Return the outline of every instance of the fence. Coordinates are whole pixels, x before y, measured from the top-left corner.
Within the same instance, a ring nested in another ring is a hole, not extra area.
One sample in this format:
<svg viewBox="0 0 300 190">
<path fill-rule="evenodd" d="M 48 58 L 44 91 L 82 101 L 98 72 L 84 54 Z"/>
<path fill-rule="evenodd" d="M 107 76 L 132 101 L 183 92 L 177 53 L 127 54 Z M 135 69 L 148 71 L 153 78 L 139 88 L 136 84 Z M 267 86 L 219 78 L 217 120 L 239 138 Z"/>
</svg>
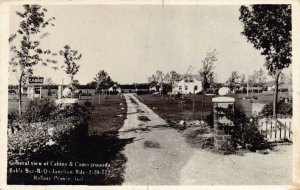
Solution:
<svg viewBox="0 0 300 190">
<path fill-rule="evenodd" d="M 290 116 L 281 116 L 276 121 L 271 118 L 261 118 L 259 121 L 259 126 L 260 131 L 264 134 L 266 139 L 268 139 L 268 141 L 281 141 L 285 139 L 292 141 L 292 117 Z"/>
</svg>

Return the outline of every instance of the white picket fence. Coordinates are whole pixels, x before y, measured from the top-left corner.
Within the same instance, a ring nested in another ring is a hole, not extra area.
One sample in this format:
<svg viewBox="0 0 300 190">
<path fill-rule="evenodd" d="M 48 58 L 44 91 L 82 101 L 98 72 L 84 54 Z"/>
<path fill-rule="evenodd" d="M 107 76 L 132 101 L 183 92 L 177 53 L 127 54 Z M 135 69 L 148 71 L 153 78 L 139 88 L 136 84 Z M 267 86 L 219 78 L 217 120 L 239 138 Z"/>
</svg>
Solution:
<svg viewBox="0 0 300 190">
<path fill-rule="evenodd" d="M 260 131 L 264 134 L 266 139 L 268 139 L 268 141 L 281 141 L 285 139 L 292 141 L 292 117 L 288 116 L 282 116 L 277 119 L 277 122 L 271 118 L 261 118 L 259 121 Z"/>
</svg>

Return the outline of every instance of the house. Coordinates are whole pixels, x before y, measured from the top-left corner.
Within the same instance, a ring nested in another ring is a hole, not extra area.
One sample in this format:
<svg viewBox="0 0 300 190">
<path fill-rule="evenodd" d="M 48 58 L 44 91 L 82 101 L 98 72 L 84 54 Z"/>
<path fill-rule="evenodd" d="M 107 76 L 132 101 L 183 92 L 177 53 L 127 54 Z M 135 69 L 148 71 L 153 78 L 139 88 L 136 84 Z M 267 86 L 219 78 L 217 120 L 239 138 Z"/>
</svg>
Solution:
<svg viewBox="0 0 300 190">
<path fill-rule="evenodd" d="M 267 82 L 266 82 L 264 86 L 266 87 L 267 91 L 271 91 L 275 89 L 275 86 L 274 81 L 269 81 Z"/>
<path fill-rule="evenodd" d="M 109 88 L 108 91 L 110 93 L 117 94 L 122 92 L 121 88 L 119 88 L 121 87 L 116 84 L 115 84 Z"/>
<path fill-rule="evenodd" d="M 162 94 L 160 93 L 166 94 L 167 92 L 171 92 L 172 87 L 170 83 L 166 83 L 160 84 L 157 82 L 151 82 L 149 86 L 148 84 L 150 93 L 160 92 L 158 93 Z"/>
<path fill-rule="evenodd" d="M 172 93 L 191 94 L 195 93 L 196 94 L 202 91 L 202 84 L 201 79 L 199 75 L 184 75 L 186 76 L 182 76 L 181 78 L 174 87 L 172 91 Z"/>
<path fill-rule="evenodd" d="M 278 87 L 278 91 L 282 92 L 287 91 L 291 91 L 292 89 L 292 84 L 286 83 L 280 82 L 282 83 L 279 83 Z M 266 83 L 265 86 L 267 89 L 267 91 L 274 91 L 275 89 L 275 81 L 270 81 Z"/>
</svg>

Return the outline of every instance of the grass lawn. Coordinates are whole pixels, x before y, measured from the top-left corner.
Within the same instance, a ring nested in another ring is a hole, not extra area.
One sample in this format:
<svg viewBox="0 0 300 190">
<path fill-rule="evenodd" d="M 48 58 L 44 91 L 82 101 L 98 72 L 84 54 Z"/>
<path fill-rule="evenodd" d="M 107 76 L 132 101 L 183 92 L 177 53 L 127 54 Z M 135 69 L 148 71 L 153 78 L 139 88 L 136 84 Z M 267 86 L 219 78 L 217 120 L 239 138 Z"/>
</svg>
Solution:
<svg viewBox="0 0 300 190">
<path fill-rule="evenodd" d="M 166 95 L 162 96 L 144 95 L 139 95 L 138 97 L 155 112 L 168 122 L 170 124 L 174 122 L 178 123 L 181 120 L 189 120 L 193 119 L 202 120 L 206 120 L 207 115 L 211 113 L 213 109 L 212 98 L 217 96 L 212 96 L 208 95 L 204 96 L 204 100 L 203 117 L 202 114 L 202 99 L 203 95 L 185 95 L 191 101 L 187 101 L 183 109 L 178 108 L 179 103 L 178 99 L 171 103 L 167 102 L 168 96 Z M 240 106 L 246 113 L 248 115 L 252 115 L 252 105 L 251 100 L 244 100 L 242 99 L 248 95 L 246 94 L 234 94 L 229 96 L 236 98 L 236 105 Z M 252 101 L 252 102 L 256 103 L 260 103 L 267 104 L 273 102 L 273 92 L 267 92 L 263 93 L 254 93 L 252 94 L 258 98 Z M 286 96 L 286 92 L 279 92 L 279 99 Z M 193 113 L 193 98 L 195 101 L 195 108 Z"/>
<path fill-rule="evenodd" d="M 93 105 L 91 111 L 91 120 L 89 124 L 89 135 L 105 135 L 116 134 L 118 131 L 122 126 L 126 117 L 126 103 L 124 99 L 123 99 L 118 95 L 111 95 L 107 97 L 106 99 L 104 95 L 100 95 L 100 105 L 99 102 L 99 97 L 97 94 L 94 98 Z"/>
<path fill-rule="evenodd" d="M 204 96 L 204 100 L 203 117 L 202 116 L 202 95 L 186 95 L 185 97 L 189 99 L 185 104 L 184 108 L 182 109 L 179 108 L 179 102 L 180 101 L 176 100 L 175 101 L 170 103 L 167 101 L 168 97 L 166 94 L 163 99 L 161 96 L 145 95 L 140 95 L 137 97 L 141 98 L 142 102 L 146 104 L 150 108 L 169 123 L 170 124 L 171 124 L 175 122 L 177 123 L 181 120 L 186 120 L 195 119 L 199 120 L 203 119 L 206 120 L 206 116 L 210 114 L 212 111 L 213 106 L 212 105 L 212 97 L 214 96 Z M 194 113 L 193 110 L 193 98 L 195 100 Z"/>
<path fill-rule="evenodd" d="M 8 114 L 11 111 L 15 111 L 17 112 L 19 108 L 19 101 L 18 103 L 19 98 L 18 95 L 14 95 L 10 94 L 8 96 Z M 22 95 L 22 112 L 24 113 L 30 100 L 27 96 L 28 95 Z M 50 96 L 49 98 L 54 100 L 57 98 L 54 96 Z"/>
<path fill-rule="evenodd" d="M 18 112 L 19 106 L 19 99 L 18 95 L 8 95 L 8 113 L 12 111 L 14 111 Z M 28 99 L 26 95 L 23 95 L 22 98 L 22 111 L 24 112 L 26 109 L 27 105 L 30 100 L 31 99 Z"/>
</svg>

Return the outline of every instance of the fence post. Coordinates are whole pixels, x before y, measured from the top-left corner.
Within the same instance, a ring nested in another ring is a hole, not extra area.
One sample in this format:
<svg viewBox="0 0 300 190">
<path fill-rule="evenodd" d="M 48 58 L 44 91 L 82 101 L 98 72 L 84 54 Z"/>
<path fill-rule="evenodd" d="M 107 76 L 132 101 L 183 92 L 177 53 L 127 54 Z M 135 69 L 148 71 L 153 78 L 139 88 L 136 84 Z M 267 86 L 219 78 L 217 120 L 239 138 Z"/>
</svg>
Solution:
<svg viewBox="0 0 300 190">
<path fill-rule="evenodd" d="M 281 124 L 279 127 L 279 137 L 281 140 Z"/>
<path fill-rule="evenodd" d="M 275 141 L 276 143 L 277 133 L 277 120 L 275 120 L 275 125 L 274 123 L 275 127 L 274 125 L 275 135 Z"/>
<path fill-rule="evenodd" d="M 289 122 L 289 137 L 290 139 L 291 129 L 291 122 Z"/>
<path fill-rule="evenodd" d="M 268 126 L 267 128 L 268 123 L 266 119 L 266 137 L 267 139 L 268 131 Z"/>
<path fill-rule="evenodd" d="M 284 127 L 284 138 L 286 138 L 286 133 L 287 127 L 286 122 L 285 120 Z"/>
<path fill-rule="evenodd" d="M 271 122 L 271 128 L 270 139 L 272 138 L 272 119 Z"/>
</svg>

